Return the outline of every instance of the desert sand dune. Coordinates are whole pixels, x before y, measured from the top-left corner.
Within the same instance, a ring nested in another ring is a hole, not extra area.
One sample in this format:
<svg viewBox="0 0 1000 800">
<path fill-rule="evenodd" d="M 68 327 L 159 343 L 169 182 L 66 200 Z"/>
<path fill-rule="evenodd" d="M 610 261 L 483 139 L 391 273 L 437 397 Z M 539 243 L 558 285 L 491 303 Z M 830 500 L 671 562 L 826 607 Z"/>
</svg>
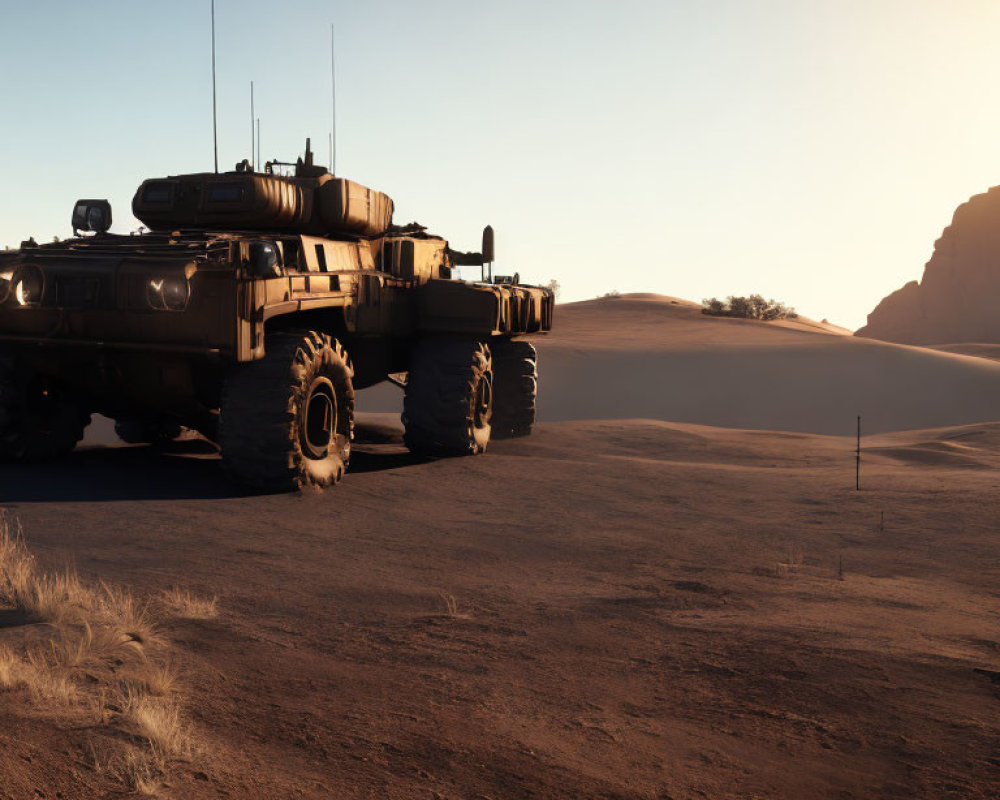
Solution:
<svg viewBox="0 0 1000 800">
<path fill-rule="evenodd" d="M 537 340 L 544 368 L 539 405 L 541 419 L 648 418 L 719 426 L 834 434 L 850 434 L 860 413 L 867 433 L 1000 420 L 1000 364 L 917 348 L 836 335 L 811 322 L 768 323 L 707 317 L 691 304 L 650 297 L 625 296 L 560 306 L 556 331 Z M 608 333 L 601 325 L 615 326 Z"/>
<path fill-rule="evenodd" d="M 928 348 L 940 351 L 991 359 L 994 360 L 1000 360 L 1000 344 L 994 343 L 955 343 L 953 344 L 927 345 Z"/>
</svg>

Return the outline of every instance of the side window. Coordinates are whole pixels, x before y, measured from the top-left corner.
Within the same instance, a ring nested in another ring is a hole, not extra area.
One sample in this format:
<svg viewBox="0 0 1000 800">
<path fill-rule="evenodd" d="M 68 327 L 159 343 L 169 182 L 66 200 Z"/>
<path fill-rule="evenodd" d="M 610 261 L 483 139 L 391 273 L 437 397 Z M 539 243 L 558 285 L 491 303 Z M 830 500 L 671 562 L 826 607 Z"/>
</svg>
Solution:
<svg viewBox="0 0 1000 800">
<path fill-rule="evenodd" d="M 281 264 L 281 252 L 274 242 L 264 240 L 247 243 L 246 267 L 251 276 L 267 278 L 276 277 L 282 275 Z"/>
<path fill-rule="evenodd" d="M 303 271 L 304 269 L 300 243 L 298 239 L 284 239 L 282 243 L 284 266 L 288 269 L 295 271 Z"/>
</svg>

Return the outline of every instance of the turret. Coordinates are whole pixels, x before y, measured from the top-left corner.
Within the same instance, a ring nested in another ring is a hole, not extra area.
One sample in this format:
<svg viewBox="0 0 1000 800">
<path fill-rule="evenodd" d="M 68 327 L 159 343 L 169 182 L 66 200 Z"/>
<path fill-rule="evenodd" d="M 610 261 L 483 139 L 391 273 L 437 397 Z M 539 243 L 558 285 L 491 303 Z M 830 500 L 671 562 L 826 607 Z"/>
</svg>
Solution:
<svg viewBox="0 0 1000 800">
<path fill-rule="evenodd" d="M 314 164 L 308 139 L 305 157 L 297 160 L 293 177 L 273 174 L 278 162 L 268 162 L 265 173 L 254 173 L 247 162 L 239 164 L 234 171 L 220 174 L 200 173 L 145 180 L 139 187 L 132 204 L 134 215 L 152 230 L 190 229 L 279 231 L 332 236 L 370 237 L 383 235 L 392 224 L 393 202 L 387 195 L 346 179 L 333 176 L 325 168 Z"/>
</svg>

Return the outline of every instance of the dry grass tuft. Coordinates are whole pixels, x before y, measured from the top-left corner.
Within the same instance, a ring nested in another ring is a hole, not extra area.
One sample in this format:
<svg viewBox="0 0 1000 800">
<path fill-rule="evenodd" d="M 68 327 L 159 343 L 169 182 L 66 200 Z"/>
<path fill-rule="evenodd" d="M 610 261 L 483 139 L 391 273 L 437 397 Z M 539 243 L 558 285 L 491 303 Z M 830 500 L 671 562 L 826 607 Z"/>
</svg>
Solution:
<svg viewBox="0 0 1000 800">
<path fill-rule="evenodd" d="M 446 606 L 446 614 L 450 617 L 458 617 L 458 606 L 457 599 L 451 594 L 442 592 L 438 594 Z"/>
<path fill-rule="evenodd" d="M 75 572 L 68 569 L 59 573 L 33 573 L 24 589 L 18 608 L 37 620 L 58 623 L 70 620 L 84 619 L 88 610 L 94 606 L 94 596 L 90 589 L 84 586 Z"/>
<path fill-rule="evenodd" d="M 156 640 L 156 632 L 148 602 L 141 602 L 125 589 L 112 587 L 101 581 L 100 610 L 108 621 L 119 629 L 121 634 L 140 644 L 148 644 Z"/>
<path fill-rule="evenodd" d="M 192 752 L 191 740 L 181 723 L 180 711 L 176 702 L 168 700 L 152 698 L 129 687 L 125 692 L 122 703 L 122 716 L 126 723 L 139 736 L 147 740 L 153 752 L 165 760 L 170 759 L 185 759 L 190 757 Z"/>
<path fill-rule="evenodd" d="M 19 683 L 25 687 L 37 701 L 42 701 L 65 708 L 74 704 L 79 698 L 78 688 L 67 671 L 55 669 L 47 656 L 41 649 L 29 652 L 18 670 Z"/>
<path fill-rule="evenodd" d="M 162 768 L 154 761 L 131 749 L 124 758 L 118 767 L 117 776 L 121 782 L 138 794 L 152 796 L 158 794 L 163 785 L 162 780 Z"/>
<path fill-rule="evenodd" d="M 85 611 L 94 605 L 94 593 L 82 583 L 76 573 L 68 569 L 59 573 L 45 573 L 38 570 L 36 561 L 25 545 L 20 522 L 12 521 L 6 514 L 0 513 L 0 604 L 16 609 L 39 621 L 58 622 L 68 618 L 81 617 Z"/>
<path fill-rule="evenodd" d="M 119 782 L 132 792 L 148 796 L 157 795 L 163 786 L 164 770 L 165 764 L 148 750 L 127 746 L 123 749 L 110 749 L 103 753 L 99 752 L 92 741 L 90 747 L 90 762 L 95 772 L 108 776 Z"/>
<path fill-rule="evenodd" d="M 132 792 L 148 795 L 157 794 L 163 786 L 170 761 L 190 758 L 195 751 L 175 696 L 179 680 L 179 669 L 157 649 L 164 644 L 156 629 L 149 603 L 136 598 L 129 591 L 100 582 L 96 588 L 85 584 L 74 571 L 43 572 L 25 544 L 20 524 L 0 510 L 0 608 L 14 608 L 32 621 L 46 623 L 51 634 L 43 644 L 28 645 L 22 654 L 0 644 L 0 690 L 23 689 L 32 697 L 35 710 L 61 721 L 91 714 L 93 729 L 125 731 L 137 738 L 122 751 L 119 745 L 103 758 L 92 752 L 94 768 L 116 779 Z M 217 615 L 217 598 L 201 598 L 185 590 L 173 589 L 157 599 L 178 618 L 207 619 Z"/>
<path fill-rule="evenodd" d="M 145 662 L 140 671 L 129 676 L 125 681 L 125 685 L 133 691 L 137 690 L 155 697 L 165 697 L 177 689 L 180 673 L 174 664 L 168 661 L 164 663 Z"/>
<path fill-rule="evenodd" d="M 211 619 L 216 617 L 218 613 L 217 605 L 218 597 L 200 597 L 187 590 L 174 587 L 161 593 L 158 599 L 167 611 L 174 616 L 187 619 Z"/>
<path fill-rule="evenodd" d="M 0 689 L 10 689 L 15 687 L 19 682 L 19 669 L 21 662 L 19 658 L 8 648 L 4 646 L 0 646 Z"/>
<path fill-rule="evenodd" d="M 130 656 L 145 657 L 142 645 L 116 625 L 101 625 L 93 628 L 86 620 L 76 626 L 61 625 L 57 627 L 58 637 L 49 642 L 54 665 L 71 668 L 104 664 L 115 661 L 123 661 Z"/>
<path fill-rule="evenodd" d="M 458 602 L 456 598 L 453 594 L 445 592 L 439 592 L 438 595 L 445 605 L 445 616 L 451 619 L 470 619 L 469 613 L 460 612 Z"/>
<path fill-rule="evenodd" d="M 17 608 L 23 607 L 19 601 L 24 597 L 26 588 L 35 569 L 34 559 L 25 546 L 20 524 L 16 522 L 12 523 L 6 515 L 0 514 L 0 603 Z"/>
</svg>

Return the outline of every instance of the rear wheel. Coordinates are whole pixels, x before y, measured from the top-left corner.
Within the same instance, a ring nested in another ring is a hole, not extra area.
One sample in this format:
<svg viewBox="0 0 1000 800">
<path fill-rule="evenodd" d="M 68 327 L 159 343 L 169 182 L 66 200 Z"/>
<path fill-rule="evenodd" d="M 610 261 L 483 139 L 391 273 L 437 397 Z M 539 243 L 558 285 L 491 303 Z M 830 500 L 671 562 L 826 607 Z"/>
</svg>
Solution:
<svg viewBox="0 0 1000 800">
<path fill-rule="evenodd" d="M 521 340 L 503 340 L 491 343 L 494 384 L 494 409 L 492 422 L 493 436 L 497 438 L 510 438 L 529 435 L 536 418 L 536 403 L 538 376 L 536 347 L 529 342 Z"/>
<path fill-rule="evenodd" d="M 353 435 L 355 398 L 352 381 L 353 369 L 341 345 L 328 335 L 311 331 L 272 334 L 267 341 L 267 354 L 263 360 L 235 367 L 224 384 L 218 437 L 224 463 L 236 479 L 245 484 L 264 491 L 283 491 L 306 487 L 325 488 L 340 480 L 348 465 Z"/>
<path fill-rule="evenodd" d="M 0 360 L 0 459 L 20 461 L 39 461 L 59 458 L 69 454 L 83 437 L 84 430 L 90 421 L 90 414 L 85 412 L 70 390 L 49 377 L 38 374 L 10 355 L 1 355 Z"/>
<path fill-rule="evenodd" d="M 411 355 L 411 364 L 406 387 L 402 419 L 405 429 L 404 442 L 412 452 L 429 455 L 471 455 L 484 452 L 490 439 L 493 408 L 493 392 L 490 350 L 483 342 L 460 339 L 429 338 L 417 342 Z"/>
</svg>

